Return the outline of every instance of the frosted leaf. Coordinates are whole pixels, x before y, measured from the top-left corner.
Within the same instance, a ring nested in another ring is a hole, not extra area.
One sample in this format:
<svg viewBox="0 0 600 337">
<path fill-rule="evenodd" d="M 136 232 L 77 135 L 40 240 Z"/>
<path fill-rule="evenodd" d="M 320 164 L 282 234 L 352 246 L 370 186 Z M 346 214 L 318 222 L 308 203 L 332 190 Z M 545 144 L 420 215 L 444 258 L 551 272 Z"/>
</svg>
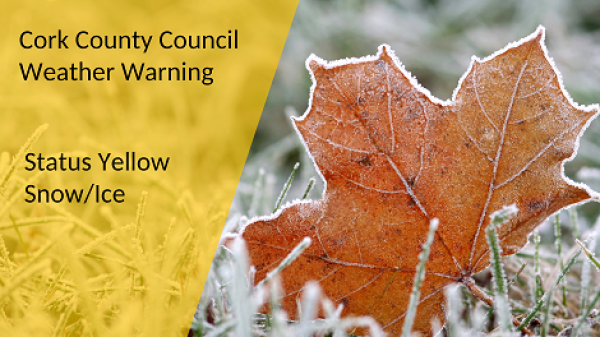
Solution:
<svg viewBox="0 0 600 337">
<path fill-rule="evenodd" d="M 387 45 L 380 46 L 378 55 L 330 62 L 312 56 L 306 61 L 313 80 L 309 108 L 302 117 L 292 120 L 327 187 L 322 200 L 290 203 L 273 215 L 255 219 L 243 229 L 242 235 L 248 244 L 250 257 L 257 270 L 256 281 L 260 281 L 306 236 L 314 242 L 281 275 L 286 294 L 282 299 L 283 306 L 294 319 L 297 312 L 296 302 L 309 280 L 317 282 L 327 297 L 345 306 L 344 315 L 372 315 L 391 335 L 398 335 L 401 331 L 421 247 L 426 238 L 431 218 L 439 218 L 439 226 L 432 245 L 413 329 L 427 335 L 432 319 L 443 320 L 444 289 L 489 266 L 489 249 L 483 231 L 489 223 L 491 214 L 512 203 L 520 211 L 497 229 L 503 255 L 515 254 L 526 242 L 528 235 L 550 215 L 567 206 L 600 198 L 587 186 L 573 182 L 563 175 L 563 163 L 575 155 L 580 135 L 598 112 L 598 106 L 581 106 L 573 102 L 563 87 L 560 77 L 543 43 L 545 30 L 541 27 L 531 35 L 483 59 L 474 58 L 450 100 L 442 101 L 434 97 L 407 72 Z"/>
</svg>

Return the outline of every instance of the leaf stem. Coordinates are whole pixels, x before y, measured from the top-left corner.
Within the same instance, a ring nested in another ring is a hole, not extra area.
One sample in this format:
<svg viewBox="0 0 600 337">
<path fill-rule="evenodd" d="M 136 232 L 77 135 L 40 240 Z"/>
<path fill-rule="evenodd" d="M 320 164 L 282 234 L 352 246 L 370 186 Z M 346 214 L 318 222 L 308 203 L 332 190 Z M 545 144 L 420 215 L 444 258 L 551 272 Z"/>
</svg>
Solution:
<svg viewBox="0 0 600 337">
<path fill-rule="evenodd" d="M 465 277 L 461 279 L 461 283 L 467 287 L 473 296 L 486 303 L 490 308 L 494 308 L 494 302 L 493 298 L 484 292 L 480 287 L 475 284 L 474 280 L 470 277 Z M 521 331 L 528 335 L 533 336 L 533 332 L 526 328 L 522 328 Z M 521 324 L 517 319 L 513 317 L 512 320 L 513 325 L 518 327 Z"/>
</svg>

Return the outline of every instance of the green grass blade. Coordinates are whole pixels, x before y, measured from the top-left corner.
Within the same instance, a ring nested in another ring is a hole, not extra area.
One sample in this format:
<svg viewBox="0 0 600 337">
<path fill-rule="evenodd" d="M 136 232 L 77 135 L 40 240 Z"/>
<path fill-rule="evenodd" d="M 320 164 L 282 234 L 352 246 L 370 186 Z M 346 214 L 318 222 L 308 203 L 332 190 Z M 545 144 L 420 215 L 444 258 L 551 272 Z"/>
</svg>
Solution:
<svg viewBox="0 0 600 337">
<path fill-rule="evenodd" d="M 508 283 L 508 287 L 510 288 L 517 280 L 517 279 L 528 264 L 528 263 L 529 262 L 525 261 L 518 270 L 512 278 Z"/>
<path fill-rule="evenodd" d="M 581 303 L 581 310 L 579 319 L 573 330 L 571 334 L 573 336 L 577 336 L 577 332 L 581 329 L 586 322 L 586 318 L 590 315 L 591 311 L 594 307 L 600 298 L 600 287 L 596 292 L 591 302 L 586 306 L 587 294 L 587 285 L 586 283 L 585 292 L 582 286 Z M 580 246 L 588 258 L 589 262 L 593 265 L 600 270 L 600 261 L 597 260 L 592 252 L 580 241 L 576 239 L 576 243 Z M 589 271 L 588 269 L 587 281 L 589 284 Z M 582 284 L 584 281 L 584 275 L 582 275 Z"/>
<path fill-rule="evenodd" d="M 263 168 L 259 169 L 257 177 L 254 183 L 252 198 L 248 211 L 248 215 L 251 217 L 257 216 L 259 211 L 261 208 L 260 206 L 263 202 L 264 197 L 263 193 L 265 181 L 265 172 Z"/>
<path fill-rule="evenodd" d="M 582 268 L 581 279 L 580 307 L 580 313 L 585 311 L 588 299 L 589 299 L 589 288 L 591 276 L 591 261 L 588 257 L 588 259 L 584 260 Z M 594 250 L 596 246 L 596 240 L 595 235 L 589 239 L 589 243 L 590 250 Z"/>
<path fill-rule="evenodd" d="M 553 303 L 554 302 L 551 300 L 546 301 L 546 302 L 543 314 L 543 320 L 541 328 L 541 332 L 540 337 L 547 337 L 550 326 L 550 319 Z M 548 290 L 549 294 L 553 294 L 555 290 L 554 286 L 553 286 Z"/>
<path fill-rule="evenodd" d="M 556 214 L 555 219 L 555 237 L 556 237 L 555 241 L 555 245 L 557 249 L 558 258 L 561 270 L 564 268 L 562 248 L 562 236 L 559 215 L 560 214 Z M 562 299 L 563 307 L 564 305 L 566 308 L 567 302 L 566 279 L 564 277 L 561 283 Z"/>
<path fill-rule="evenodd" d="M 535 256 L 534 263 L 535 263 L 534 270 L 535 276 L 534 301 L 536 304 L 543 295 L 543 290 L 541 277 L 540 264 L 540 237 L 539 233 L 536 229 L 534 233 L 535 252 Z"/>
<path fill-rule="evenodd" d="M 507 332 L 514 331 L 508 296 L 508 289 L 502 261 L 502 251 L 497 234 L 496 227 L 506 222 L 515 215 L 518 211 L 515 205 L 513 204 L 491 214 L 491 221 L 486 230 L 486 235 L 490 249 L 490 257 L 492 268 L 492 278 L 494 290 L 494 309 L 498 318 L 500 331 Z"/>
<path fill-rule="evenodd" d="M 313 177 L 311 178 L 310 179 L 308 185 L 302 197 L 302 199 L 306 199 L 308 196 L 310 192 L 314 186 L 315 182 L 315 178 Z"/>
<path fill-rule="evenodd" d="M 448 337 L 462 337 L 466 329 L 461 319 L 462 314 L 464 309 L 460 291 L 456 288 L 448 288 L 445 293 L 446 301 L 447 299 L 446 308 L 448 308 L 444 310 L 445 319 L 446 323 L 445 325 L 446 331 Z"/>
<path fill-rule="evenodd" d="M 549 291 L 544 294 L 544 295 L 529 312 L 525 318 L 517 328 L 517 330 L 521 330 L 528 325 L 531 320 L 542 307 L 547 300 L 551 300 L 552 295 L 553 294 Z M 582 249 L 578 249 L 577 251 L 567 264 L 562 270 L 560 274 L 554 282 L 549 290 L 553 290 L 560 282 L 565 275 L 575 262 L 581 253 Z"/>
<path fill-rule="evenodd" d="M 315 318 L 318 313 L 318 305 L 321 294 L 320 288 L 316 282 L 312 281 L 307 284 L 302 294 L 302 307 L 300 320 L 299 324 L 299 328 L 298 337 L 309 337 L 314 335 L 312 330 L 311 323 Z"/>
<path fill-rule="evenodd" d="M 578 220 L 576 207 L 571 207 L 569 210 L 571 217 L 573 229 L 573 234 L 575 238 L 579 239 L 580 237 L 580 235 L 578 227 Z"/>
<path fill-rule="evenodd" d="M 430 224 L 428 235 L 425 243 L 423 244 L 421 253 L 419 255 L 419 263 L 416 270 L 415 279 L 410 297 L 410 300 L 402 331 L 402 337 L 409 337 L 416 313 L 420 297 L 420 288 L 425 275 L 425 267 L 429 257 L 430 249 L 436 231 L 439 223 L 438 219 L 433 219 Z"/>
<path fill-rule="evenodd" d="M 576 238 L 576 242 L 581 248 L 592 263 L 600 270 L 600 261 L 599 261 L 595 258 L 593 253 L 587 249 L 583 243 L 577 239 Z"/>
<path fill-rule="evenodd" d="M 294 177 L 299 167 L 300 163 L 296 163 L 291 173 L 282 190 L 279 196 L 274 209 L 273 212 L 276 212 L 279 208 L 284 199 L 285 198 L 290 187 Z"/>
<path fill-rule="evenodd" d="M 235 331 L 235 336 L 246 337 L 252 337 L 252 324 L 253 308 L 248 297 L 251 287 L 248 283 L 247 277 L 248 265 L 248 257 L 245 242 L 240 239 L 235 239 L 231 247 L 234 257 L 231 279 L 232 281 L 229 286 L 231 295 L 230 299 L 233 306 L 233 311 L 236 318 Z"/>
<path fill-rule="evenodd" d="M 267 283 L 280 273 L 295 260 L 299 257 L 306 248 L 311 244 L 311 240 L 309 237 L 305 237 L 301 243 L 296 246 L 276 268 L 272 271 L 268 273 L 264 279 L 258 283 L 256 287 L 261 287 Z"/>
<path fill-rule="evenodd" d="M 587 318 L 600 298 L 600 288 L 598 288 L 592 300 L 587 307 L 584 312 L 582 312 L 577 323 L 574 328 L 571 334 L 571 336 L 577 336 L 578 331 L 580 330 L 585 323 Z"/>
</svg>

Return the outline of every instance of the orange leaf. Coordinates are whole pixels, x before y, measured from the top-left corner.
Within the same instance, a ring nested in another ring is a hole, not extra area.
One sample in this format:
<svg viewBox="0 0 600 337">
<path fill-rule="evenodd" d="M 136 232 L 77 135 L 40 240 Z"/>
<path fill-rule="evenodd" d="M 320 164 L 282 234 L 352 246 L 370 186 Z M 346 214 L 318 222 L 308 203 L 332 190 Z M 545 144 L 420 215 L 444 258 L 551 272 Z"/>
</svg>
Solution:
<svg viewBox="0 0 600 337">
<path fill-rule="evenodd" d="M 489 253 L 484 231 L 490 220 L 489 214 L 515 202 L 519 210 L 516 216 L 498 229 L 504 255 L 514 254 L 525 245 L 529 233 L 549 216 L 568 205 L 598 198 L 598 193 L 563 176 L 563 162 L 574 155 L 579 136 L 598 111 L 598 106 L 582 107 L 573 102 L 563 89 L 559 74 L 548 57 L 543 41 L 544 31 L 541 26 L 535 33 L 483 60 L 475 59 L 461 80 L 452 100 L 443 102 L 432 96 L 407 73 L 388 47 L 382 45 L 377 56 L 328 63 L 312 55 L 307 61 L 314 83 L 309 110 L 295 124 L 326 184 L 323 200 L 293 203 L 274 216 L 258 220 L 245 227 L 242 237 L 247 241 L 251 260 L 257 269 L 256 282 L 260 281 L 306 236 L 314 242 L 282 275 L 285 290 L 284 307 L 292 316 L 296 313 L 296 300 L 308 280 L 317 280 L 328 297 L 344 305 L 346 315 L 372 315 L 392 336 L 400 333 L 412 286 L 419 253 L 431 219 L 438 218 L 440 225 L 431 248 L 414 327 L 415 332 L 429 333 L 431 319 L 443 320 L 444 287 L 461 281 L 489 266 Z"/>
</svg>

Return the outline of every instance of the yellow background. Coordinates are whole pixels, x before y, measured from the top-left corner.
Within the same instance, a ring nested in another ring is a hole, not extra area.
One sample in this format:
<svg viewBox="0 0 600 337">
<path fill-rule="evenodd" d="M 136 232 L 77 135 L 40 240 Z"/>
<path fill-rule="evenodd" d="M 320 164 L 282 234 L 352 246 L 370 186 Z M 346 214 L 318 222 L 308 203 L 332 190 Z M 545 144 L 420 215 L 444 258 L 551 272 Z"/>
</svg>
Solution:
<svg viewBox="0 0 600 337">
<path fill-rule="evenodd" d="M 0 191 L 0 336 L 182 336 L 186 334 L 200 294 L 293 16 L 297 1 L 166 1 L 3 1 L 0 42 Z M 24 186 L 31 183 L 44 188 L 87 189 L 91 182 L 110 189 L 121 188 L 127 193 L 123 204 L 25 204 Z M 213 67 L 214 84 L 207 87 L 196 81 L 128 82 L 123 79 L 120 63 L 145 62 L 147 66 L 178 67 L 184 60 L 188 66 Z M 16 154 L 38 127 L 47 123 L 48 127 L 33 144 L 30 152 L 48 155 L 90 156 L 92 168 L 89 172 L 27 172 Z M 111 81 L 23 81 L 18 62 L 64 67 L 80 61 L 89 67 L 115 67 Z M 164 50 L 158 46 L 158 35 L 165 29 L 183 35 L 223 34 L 229 29 L 238 29 L 240 49 L 234 50 Z M 79 50 L 74 43 L 74 37 L 81 29 L 95 35 L 153 35 L 153 41 L 146 55 L 142 50 Z M 134 150 L 138 156 L 171 157 L 167 172 L 103 172 L 97 153 L 123 155 Z M 69 37 L 69 49 L 24 50 L 19 44 L 19 35 L 27 29 L 38 35 L 56 35 L 59 29 Z M 140 202 L 144 191 L 148 192 L 145 202 Z M 13 174 L 11 164 L 18 163 Z"/>
</svg>

